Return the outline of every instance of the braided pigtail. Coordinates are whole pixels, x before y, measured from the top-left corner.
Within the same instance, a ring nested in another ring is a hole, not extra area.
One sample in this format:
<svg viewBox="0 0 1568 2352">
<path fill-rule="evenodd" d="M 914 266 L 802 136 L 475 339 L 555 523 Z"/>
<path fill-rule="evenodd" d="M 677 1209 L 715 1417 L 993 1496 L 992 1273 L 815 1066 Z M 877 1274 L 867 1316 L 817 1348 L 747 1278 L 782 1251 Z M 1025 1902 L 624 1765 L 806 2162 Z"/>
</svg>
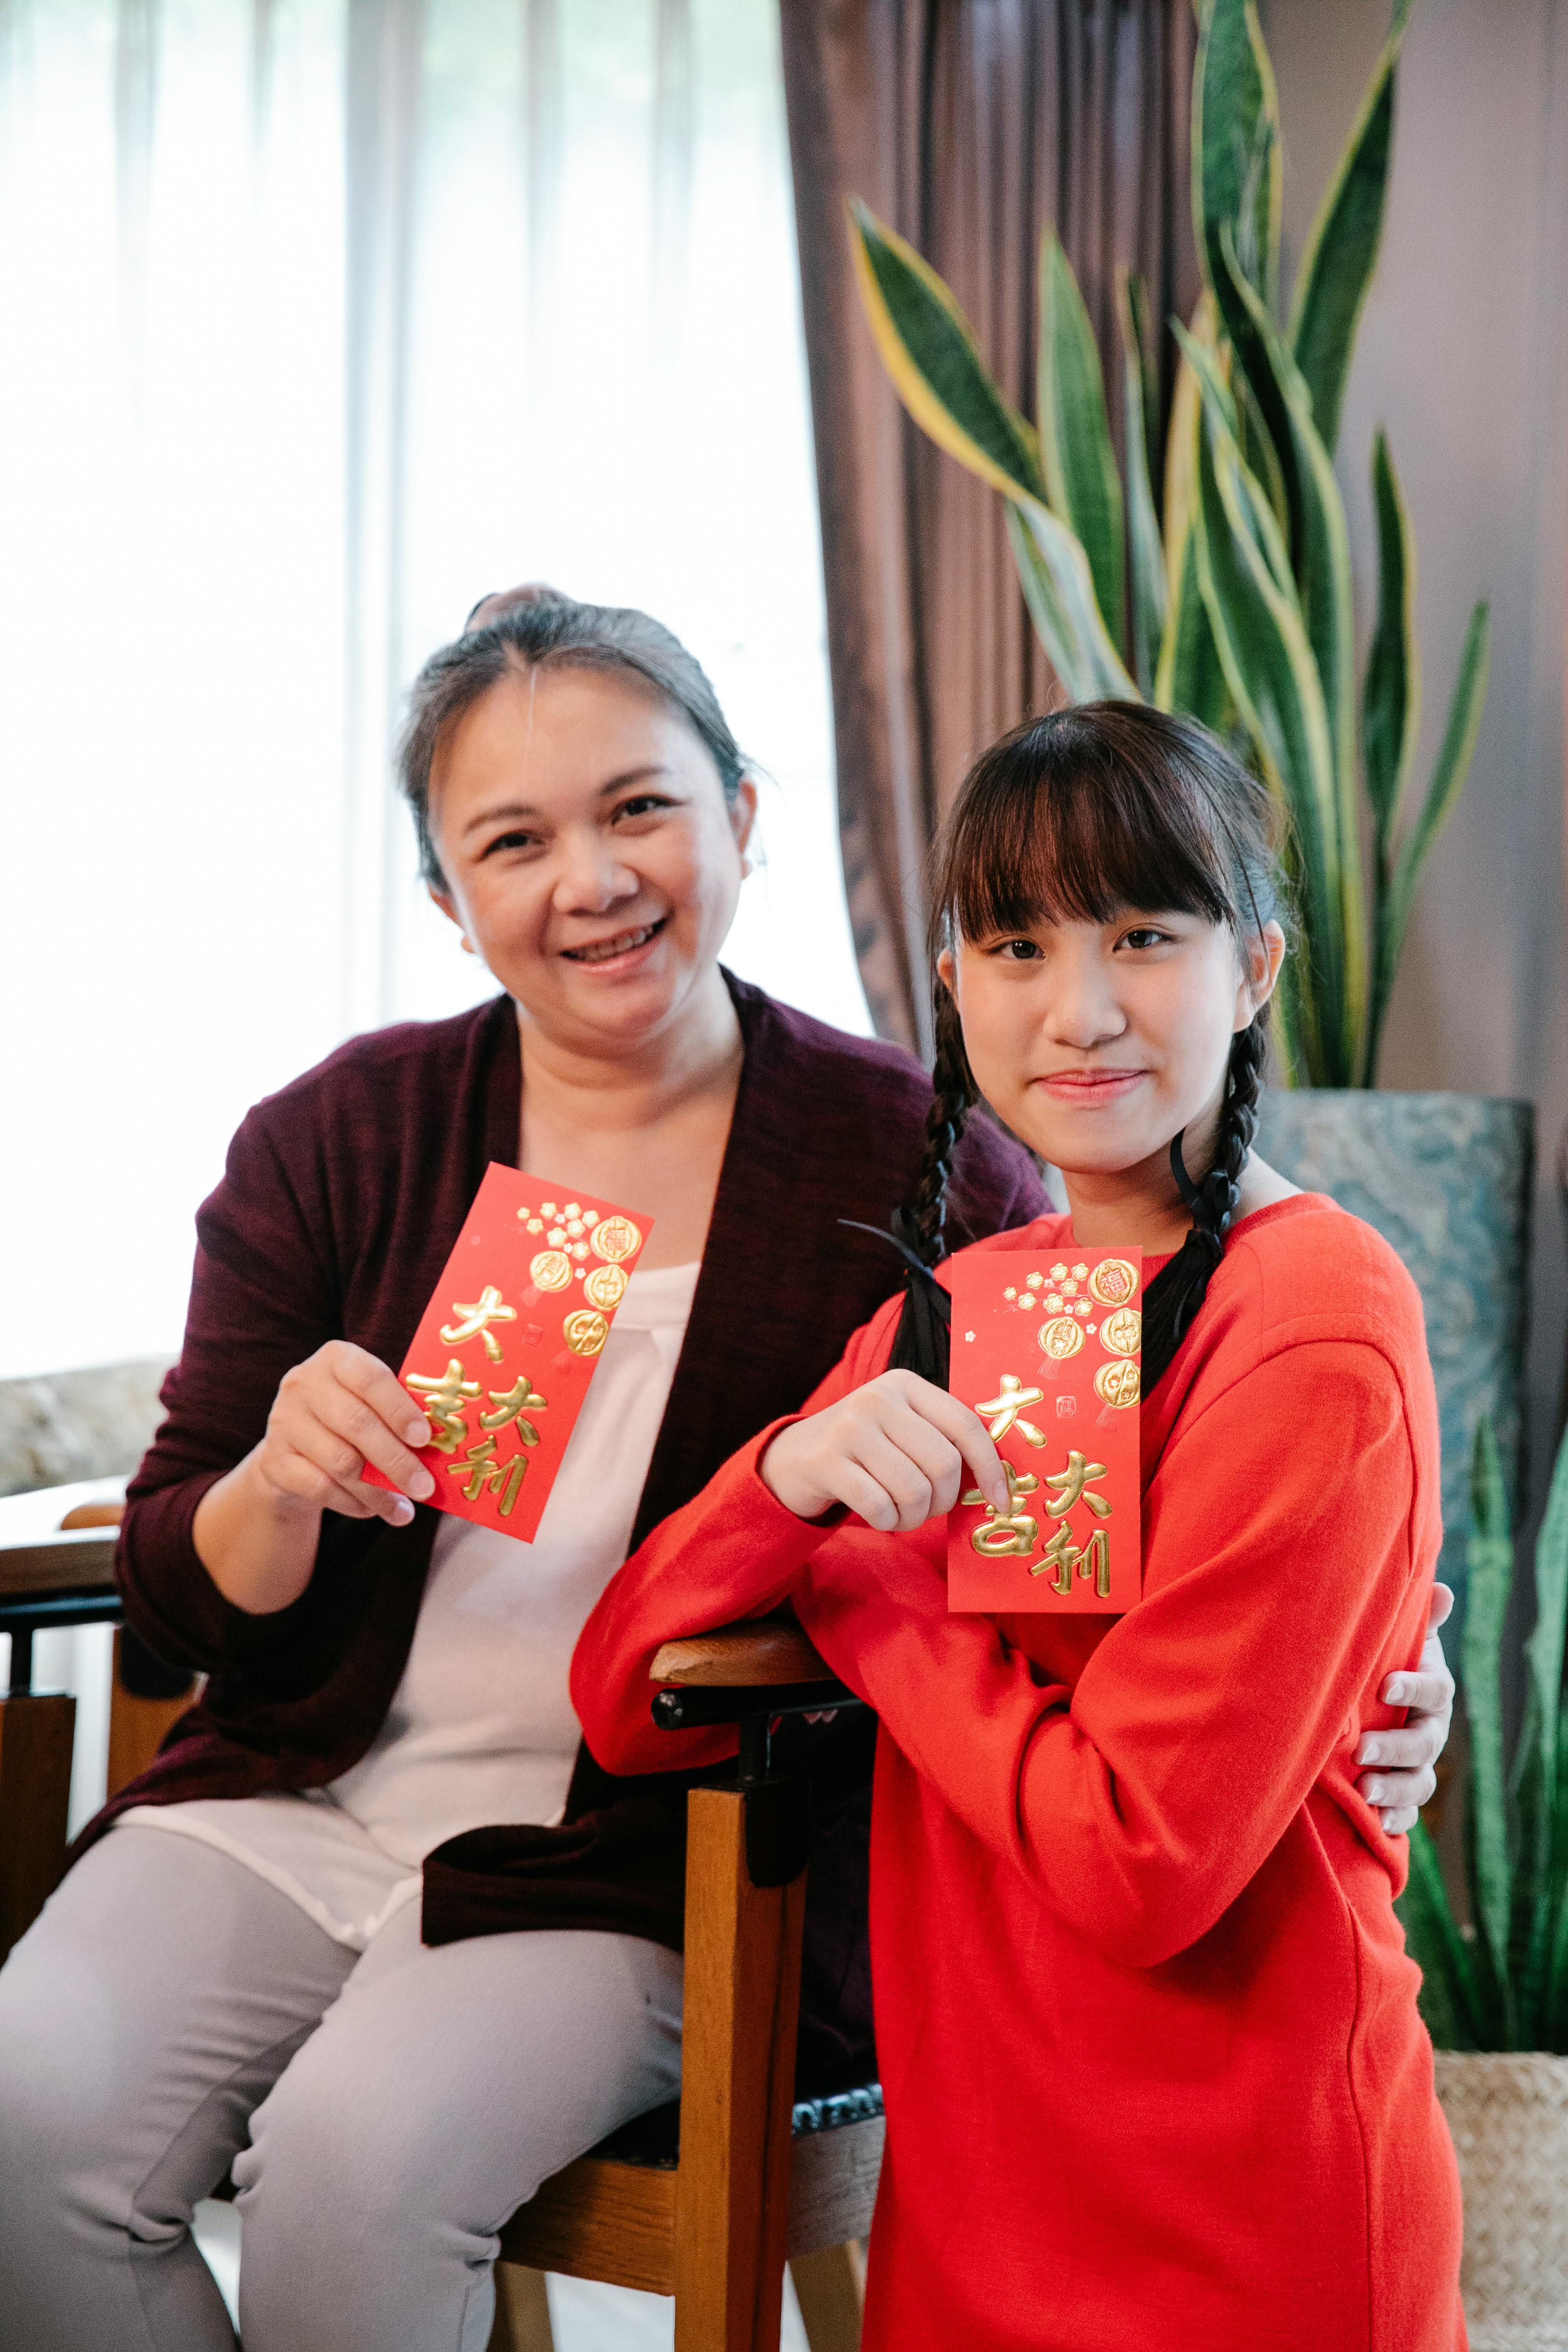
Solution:
<svg viewBox="0 0 1568 2352">
<path fill-rule="evenodd" d="M 931 1271 L 946 1254 L 947 1196 L 953 1158 L 976 1095 L 956 1007 L 947 988 L 937 984 L 933 1098 L 928 1115 L 921 1172 L 912 1205 L 896 1212 L 892 1227 L 906 1256 L 906 1297 L 889 1366 L 909 1370 L 943 1388 L 949 1378 L 951 1301 Z"/>
<path fill-rule="evenodd" d="M 1240 1181 L 1256 1132 L 1259 1090 L 1267 1052 L 1267 1006 L 1233 1040 L 1212 1165 L 1200 1182 L 1194 1183 L 1185 1169 L 1180 1132 L 1171 1144 L 1171 1170 L 1194 1220 L 1181 1249 L 1151 1283 L 1145 1295 L 1143 1314 L 1142 1388 L 1146 1396 L 1163 1377 L 1205 1298 L 1209 1282 L 1223 1257 L 1226 1238 L 1238 1205 Z"/>
</svg>

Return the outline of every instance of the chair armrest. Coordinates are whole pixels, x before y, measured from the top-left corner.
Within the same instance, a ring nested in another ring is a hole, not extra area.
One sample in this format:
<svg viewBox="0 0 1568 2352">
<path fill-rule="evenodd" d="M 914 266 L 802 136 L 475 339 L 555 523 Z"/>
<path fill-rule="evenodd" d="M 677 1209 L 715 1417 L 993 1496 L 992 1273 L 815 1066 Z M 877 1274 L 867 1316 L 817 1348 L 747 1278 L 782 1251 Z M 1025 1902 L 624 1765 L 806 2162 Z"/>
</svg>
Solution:
<svg viewBox="0 0 1568 2352">
<path fill-rule="evenodd" d="M 113 1566 L 118 1538 L 112 1529 L 92 1528 L 64 1530 L 9 1545 L 0 1540 L 0 1601 L 29 1600 L 68 1593 L 114 1590 Z"/>
<path fill-rule="evenodd" d="M 662 1685 L 652 1699 L 652 1717 L 657 1727 L 673 1730 L 760 1720 L 763 1732 L 770 1718 L 785 1714 L 823 1711 L 860 1704 L 836 1676 L 795 1622 L 781 1616 L 758 1619 L 666 1643 L 654 1656 L 648 1679 Z"/>
<path fill-rule="evenodd" d="M 665 1685 L 734 1687 L 795 1684 L 836 1679 L 797 1623 L 784 1617 L 764 1617 L 665 1643 L 656 1654 L 649 1679 Z"/>
</svg>

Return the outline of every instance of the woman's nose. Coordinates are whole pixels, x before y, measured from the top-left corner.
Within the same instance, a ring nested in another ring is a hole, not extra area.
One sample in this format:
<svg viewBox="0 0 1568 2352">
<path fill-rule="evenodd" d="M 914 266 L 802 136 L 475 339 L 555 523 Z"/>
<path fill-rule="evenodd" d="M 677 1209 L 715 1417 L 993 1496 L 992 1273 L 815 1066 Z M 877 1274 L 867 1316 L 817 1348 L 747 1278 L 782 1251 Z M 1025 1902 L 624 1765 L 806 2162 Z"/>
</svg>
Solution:
<svg viewBox="0 0 1568 2352">
<path fill-rule="evenodd" d="M 558 870 L 552 898 L 558 913 L 599 912 L 635 894 L 640 887 L 637 875 L 614 853 L 613 845 L 591 829 L 569 832 L 560 839 Z"/>
</svg>

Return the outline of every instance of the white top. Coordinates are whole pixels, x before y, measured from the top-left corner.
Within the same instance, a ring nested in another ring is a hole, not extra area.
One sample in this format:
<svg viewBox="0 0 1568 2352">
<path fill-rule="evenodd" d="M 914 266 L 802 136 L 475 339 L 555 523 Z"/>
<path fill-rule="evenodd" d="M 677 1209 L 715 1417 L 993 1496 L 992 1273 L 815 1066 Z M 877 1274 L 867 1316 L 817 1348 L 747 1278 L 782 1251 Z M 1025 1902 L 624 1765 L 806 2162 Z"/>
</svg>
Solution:
<svg viewBox="0 0 1568 2352">
<path fill-rule="evenodd" d="M 700 1267 L 694 1265 L 632 1274 L 532 1542 L 527 1543 L 452 1516 L 443 1516 L 408 1661 L 381 1732 L 359 1764 L 321 1790 L 132 1808 L 120 1822 L 191 1835 L 228 1853 L 286 1894 L 338 1940 L 361 1950 L 392 1911 L 418 1892 L 423 1857 L 447 1839 L 472 1827 L 506 1822 L 553 1823 L 563 1812 L 581 1733 L 567 1688 L 572 1653 L 588 1615 L 625 1557 L 680 1349 Z"/>
</svg>

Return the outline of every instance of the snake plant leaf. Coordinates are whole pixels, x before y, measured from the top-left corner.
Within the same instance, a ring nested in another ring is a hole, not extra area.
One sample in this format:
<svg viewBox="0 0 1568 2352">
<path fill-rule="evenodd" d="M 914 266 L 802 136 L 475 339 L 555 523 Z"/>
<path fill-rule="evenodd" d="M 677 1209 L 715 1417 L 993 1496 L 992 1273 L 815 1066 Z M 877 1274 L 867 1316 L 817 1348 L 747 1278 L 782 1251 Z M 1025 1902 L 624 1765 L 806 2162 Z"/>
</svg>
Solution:
<svg viewBox="0 0 1568 2352">
<path fill-rule="evenodd" d="M 1555 1908 L 1548 1982 L 1542 2004 L 1542 2028 L 1538 2046 L 1568 2054 L 1568 1697 L 1566 1694 L 1559 1711 L 1557 1741 L 1558 1770 L 1555 1795 L 1552 1877 Z"/>
<path fill-rule="evenodd" d="M 1196 541 L 1189 530 L 1183 542 L 1183 572 L 1168 604 L 1152 697 L 1158 709 L 1187 712 L 1224 739 L 1233 730 L 1236 716 L 1204 600 L 1198 572 Z"/>
<path fill-rule="evenodd" d="M 1403 494 L 1382 427 L 1373 436 L 1371 473 L 1378 539 L 1379 584 L 1377 618 L 1363 683 L 1362 715 L 1362 754 L 1381 861 L 1387 866 L 1396 816 L 1411 773 L 1419 729 L 1421 678 L 1415 624 L 1415 551 Z"/>
<path fill-rule="evenodd" d="M 1138 701 L 1142 698 L 1107 631 L 1095 592 L 1087 553 L 1075 534 L 1047 505 L 1036 499 L 1016 499 L 1013 507 L 1048 580 L 1058 610 L 1076 650 L 1078 686 L 1062 677 L 1073 699 L 1112 698 Z M 1029 579 L 1024 574 L 1026 598 L 1030 595 Z M 1041 634 L 1049 655 L 1051 645 Z"/>
<path fill-rule="evenodd" d="M 1227 687 L 1255 748 L 1261 772 L 1289 814 L 1295 832 L 1297 866 L 1313 960 L 1313 989 L 1321 1005 L 1321 1083 L 1352 1084 L 1352 1061 L 1343 1021 L 1344 950 L 1338 877 L 1338 808 L 1328 713 L 1288 562 L 1266 494 L 1244 465 L 1230 424 L 1235 413 L 1206 354 L 1182 335 L 1204 389 L 1205 428 L 1200 446 L 1194 520 L 1200 584 Z"/>
<path fill-rule="evenodd" d="M 1435 2042 L 1444 2049 L 1474 2049 L 1483 2045 L 1487 2006 L 1471 1952 L 1454 1920 L 1436 1851 L 1424 1824 L 1418 1821 L 1409 1834 L 1409 1881 L 1397 1906 L 1411 1954 L 1424 1976 L 1418 2003 Z"/>
<path fill-rule="evenodd" d="M 1130 337 L 1130 348 L 1138 362 L 1141 414 L 1143 426 L 1145 472 L 1152 485 L 1160 475 L 1163 457 L 1159 437 L 1160 393 L 1158 373 L 1154 359 L 1155 335 L 1146 283 L 1141 272 L 1119 269 L 1117 277 L 1118 299 L 1126 304 L 1125 337 Z"/>
<path fill-rule="evenodd" d="M 1295 357 L 1310 389 L 1319 430 L 1331 453 L 1336 447 L 1344 388 L 1380 245 L 1394 129 L 1395 70 L 1414 0 L 1395 0 L 1392 26 L 1345 146 L 1317 215 L 1298 272 L 1289 333 Z"/>
<path fill-rule="evenodd" d="M 1536 1624 L 1524 1651 L 1531 1682 L 1540 1706 L 1542 1748 L 1546 1786 L 1554 1792 L 1558 1777 L 1559 1714 L 1563 1689 L 1565 1643 L 1568 1639 L 1568 1447 L 1566 1444 L 1559 1454 L 1537 1544 L 1535 1560 Z"/>
<path fill-rule="evenodd" d="M 1300 526 L 1298 487 L 1285 403 L 1247 306 L 1239 299 L 1222 249 L 1221 231 L 1229 226 L 1240 268 L 1268 313 L 1277 306 L 1279 232 L 1282 188 L 1276 87 L 1254 0 L 1205 0 L 1194 70 L 1193 107 L 1193 189 L 1195 239 L 1206 282 L 1215 297 L 1220 321 L 1249 388 L 1258 416 L 1250 430 L 1270 445 L 1268 454 L 1247 448 L 1266 482 L 1278 468 L 1289 517 L 1289 539 L 1294 548 Z"/>
<path fill-rule="evenodd" d="M 1194 500 L 1197 446 L 1202 404 L 1201 385 L 1183 343 L 1178 340 L 1178 362 L 1167 436 L 1163 491 L 1163 509 L 1166 577 L 1173 589 L 1182 576 L 1184 548 Z M 1213 351 L 1216 339 L 1217 319 L 1212 295 L 1204 289 L 1184 334 L 1201 349 Z"/>
<path fill-rule="evenodd" d="M 1144 299 L 1142 280 L 1124 269 L 1117 278 L 1117 311 L 1123 346 L 1131 600 L 1131 646 L 1137 682 L 1146 697 L 1153 693 L 1168 603 L 1163 549 L 1154 502 L 1149 459 L 1149 402 L 1152 387 L 1143 322 Z"/>
<path fill-rule="evenodd" d="M 847 205 L 851 254 L 860 297 L 883 363 L 910 415 L 937 445 L 1006 496 L 1046 496 L 1036 436 L 1002 394 L 986 368 L 968 323 L 945 284 L 921 256 L 855 197 Z"/>
<path fill-rule="evenodd" d="M 1424 808 L 1399 856 L 1382 911 L 1377 955 L 1389 975 L 1396 970 L 1421 868 L 1457 799 L 1469 768 L 1484 708 L 1489 666 L 1489 608 L 1484 600 L 1475 606 L 1468 627 L 1442 742 Z M 1374 1067 L 1379 1032 L 1374 1030 L 1369 1037 L 1369 1067 Z"/>
<path fill-rule="evenodd" d="M 1471 1475 L 1472 1527 L 1467 1550 L 1468 1596 L 1460 1664 L 1471 1742 L 1469 1834 L 1471 1838 L 1478 1927 L 1503 2000 L 1508 2045 L 1511 2047 L 1512 1998 L 1510 1961 L 1512 1895 L 1500 1680 L 1502 1636 L 1513 1576 L 1513 1547 L 1500 1458 L 1489 1420 L 1483 1417 L 1476 1433 Z"/>
<path fill-rule="evenodd" d="M 1038 425 L 1041 463 L 1050 503 L 1058 518 L 1069 526 L 1086 552 L 1100 613 L 1114 643 L 1124 643 L 1125 526 L 1122 490 L 1110 435 L 1099 348 L 1078 284 L 1054 227 L 1047 222 L 1042 234 L 1039 268 Z"/>
<path fill-rule="evenodd" d="M 1037 542 L 1026 526 L 1019 507 L 1009 500 L 1005 509 L 1006 525 L 1023 593 L 1035 628 L 1057 677 L 1071 702 L 1094 699 L 1093 666 L 1075 623 L 1058 595 L 1054 578 Z"/>
<path fill-rule="evenodd" d="M 1350 549 L 1343 506 L 1330 454 L 1314 424 L 1310 393 L 1280 333 L 1240 269 L 1228 224 L 1221 226 L 1219 244 L 1237 297 L 1248 312 L 1257 339 L 1284 403 L 1294 458 L 1299 499 L 1300 534 L 1296 566 L 1298 592 L 1331 725 L 1337 799 L 1337 885 L 1342 905 L 1343 1014 L 1347 1052 L 1358 1065 L 1364 1051 L 1368 984 L 1355 751 L 1354 633 Z"/>
</svg>

